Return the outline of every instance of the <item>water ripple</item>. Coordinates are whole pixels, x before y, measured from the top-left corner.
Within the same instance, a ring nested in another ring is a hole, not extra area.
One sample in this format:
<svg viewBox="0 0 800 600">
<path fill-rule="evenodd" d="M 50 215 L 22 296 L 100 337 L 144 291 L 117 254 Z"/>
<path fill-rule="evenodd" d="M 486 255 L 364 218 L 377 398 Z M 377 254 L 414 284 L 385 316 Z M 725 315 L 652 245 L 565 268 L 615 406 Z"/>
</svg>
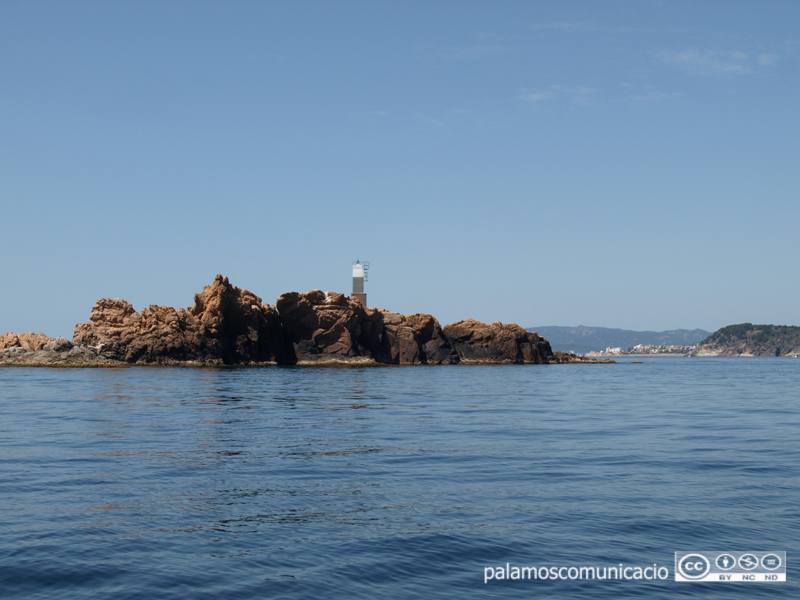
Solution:
<svg viewBox="0 0 800 600">
<path fill-rule="evenodd" d="M 515 581 L 483 583 L 483 568 L 492 565 L 664 565 L 672 572 L 673 552 L 686 549 L 785 550 L 791 559 L 800 549 L 796 501 L 800 485 L 800 449 L 795 442 L 800 422 L 800 360 L 653 359 L 636 366 L 499 366 L 404 368 L 125 369 L 93 370 L 0 369 L 0 499 L 0 574 L 4 598 L 58 598 L 451 598 L 792 598 L 799 595 L 790 570 L 787 584 L 724 587 L 673 582 Z"/>
</svg>

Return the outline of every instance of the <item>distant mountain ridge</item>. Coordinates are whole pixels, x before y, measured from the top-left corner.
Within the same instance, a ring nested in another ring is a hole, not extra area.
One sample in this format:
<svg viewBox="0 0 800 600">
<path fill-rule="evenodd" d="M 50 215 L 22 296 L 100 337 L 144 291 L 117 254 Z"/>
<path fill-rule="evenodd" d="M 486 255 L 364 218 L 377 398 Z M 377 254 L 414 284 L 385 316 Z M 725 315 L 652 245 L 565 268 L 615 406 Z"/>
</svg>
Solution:
<svg viewBox="0 0 800 600">
<path fill-rule="evenodd" d="M 688 330 L 682 329 L 658 332 L 650 331 L 638 331 L 599 327 L 589 327 L 580 325 L 575 327 L 557 326 L 529 327 L 527 331 L 534 331 L 549 341 L 553 350 L 567 351 L 584 354 L 593 351 L 601 351 L 609 347 L 629 348 L 641 344 L 666 345 L 693 345 L 708 337 L 711 333 L 701 329 Z"/>
</svg>

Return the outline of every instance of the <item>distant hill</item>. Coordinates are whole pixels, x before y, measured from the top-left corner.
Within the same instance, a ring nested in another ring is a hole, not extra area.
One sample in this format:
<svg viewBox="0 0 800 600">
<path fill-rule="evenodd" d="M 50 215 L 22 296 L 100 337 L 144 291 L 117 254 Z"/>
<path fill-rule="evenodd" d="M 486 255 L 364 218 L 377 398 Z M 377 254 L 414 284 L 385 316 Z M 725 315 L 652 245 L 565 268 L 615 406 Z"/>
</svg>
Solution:
<svg viewBox="0 0 800 600">
<path fill-rule="evenodd" d="M 698 356 L 785 356 L 789 355 L 796 356 L 800 353 L 800 327 L 794 326 L 756 325 L 749 323 L 726 326 L 715 332 L 702 341 L 700 346 L 692 354 Z"/>
<path fill-rule="evenodd" d="M 668 345 L 691 345 L 696 344 L 710 335 L 710 332 L 701 329 L 687 330 L 683 329 L 658 332 L 648 331 L 637 331 L 609 328 L 580 326 L 574 327 L 546 326 L 528 328 L 528 331 L 535 331 L 550 342 L 552 349 L 583 354 L 592 351 L 601 351 L 609 347 L 629 348 L 641 344 Z"/>
</svg>

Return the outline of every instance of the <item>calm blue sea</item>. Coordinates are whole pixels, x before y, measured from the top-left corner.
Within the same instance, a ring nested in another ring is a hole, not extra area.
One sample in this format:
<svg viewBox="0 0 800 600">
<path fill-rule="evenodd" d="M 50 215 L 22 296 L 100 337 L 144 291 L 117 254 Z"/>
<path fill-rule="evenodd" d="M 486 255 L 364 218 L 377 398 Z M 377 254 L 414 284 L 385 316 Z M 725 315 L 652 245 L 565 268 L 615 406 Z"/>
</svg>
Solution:
<svg viewBox="0 0 800 600">
<path fill-rule="evenodd" d="M 800 360 L 784 358 L 723 359 L 651 358 L 641 364 L 518 366 L 51 369 L 0 369 L 0 597 L 18 599 L 402 598 L 800 598 L 800 530 Z M 689 583 L 673 581 L 675 551 L 787 551 L 787 583 Z M 510 566 L 666 566 L 668 580 L 492 580 L 484 584 L 485 569 Z"/>
</svg>

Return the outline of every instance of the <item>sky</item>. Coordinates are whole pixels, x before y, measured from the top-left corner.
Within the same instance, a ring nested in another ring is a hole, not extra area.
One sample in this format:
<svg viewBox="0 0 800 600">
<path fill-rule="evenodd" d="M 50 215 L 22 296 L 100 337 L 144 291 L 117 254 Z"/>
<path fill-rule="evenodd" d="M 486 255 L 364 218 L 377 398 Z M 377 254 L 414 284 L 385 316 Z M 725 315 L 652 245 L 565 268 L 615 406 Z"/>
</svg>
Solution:
<svg viewBox="0 0 800 600">
<path fill-rule="evenodd" d="M 0 10 L 0 331 L 37 331 L 69 337 L 99 297 L 127 298 L 137 310 L 152 304 L 185 307 L 220 272 L 272 305 L 282 292 L 318 289 L 350 293 L 353 260 L 369 260 L 368 305 L 403 313 L 430 312 L 444 324 L 468 318 L 533 326 L 577 324 L 642 330 L 707 329 L 743 322 L 800 325 L 797 227 L 800 222 L 800 2 L 607 0 L 603 1 L 269 2 L 52 2 L 7 0 Z"/>
</svg>

